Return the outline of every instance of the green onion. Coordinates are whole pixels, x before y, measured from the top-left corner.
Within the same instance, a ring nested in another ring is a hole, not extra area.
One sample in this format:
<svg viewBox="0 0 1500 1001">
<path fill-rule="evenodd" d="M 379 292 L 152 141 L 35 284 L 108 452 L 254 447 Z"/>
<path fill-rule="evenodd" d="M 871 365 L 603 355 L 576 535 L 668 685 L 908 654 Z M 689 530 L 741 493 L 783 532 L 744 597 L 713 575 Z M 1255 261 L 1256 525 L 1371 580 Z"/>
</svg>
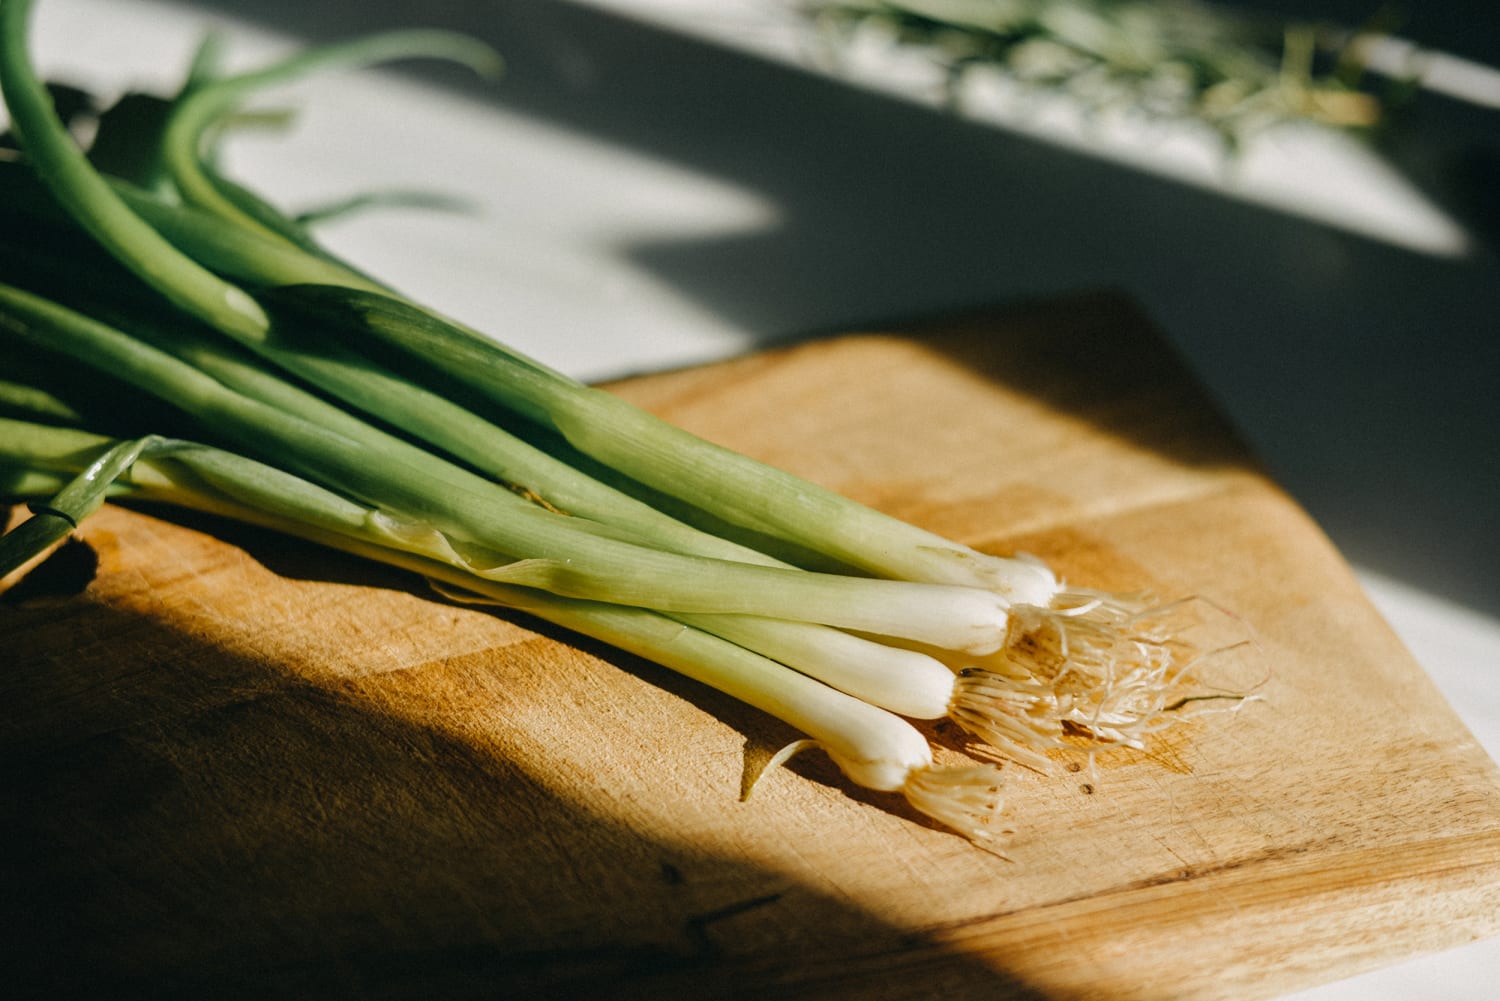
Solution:
<svg viewBox="0 0 1500 1001">
<path fill-rule="evenodd" d="M 973 838 L 989 837 L 1000 803 L 995 765 L 939 769 L 914 720 L 952 719 L 1002 757 L 1042 770 L 1077 740 L 1136 746 L 1175 715 L 1187 674 L 1183 645 L 1146 614 L 1147 603 L 1066 586 L 1040 561 L 981 553 L 694 436 L 411 301 L 319 247 L 303 225 L 209 166 L 213 139 L 253 91 L 321 68 L 433 55 L 489 71 L 498 61 L 486 47 L 442 32 L 398 32 L 298 54 L 252 72 L 219 78 L 215 47 L 205 46 L 180 94 L 145 115 L 111 117 L 110 146 L 95 165 L 58 120 L 25 50 L 29 0 L 0 0 L 0 83 L 22 156 L 0 164 L 0 265 L 0 360 L 7 360 L 0 417 L 0 489 L 33 502 L 33 516 L 0 539 L 0 571 L 9 572 L 62 538 L 109 498 L 144 499 L 210 511 L 419 572 L 450 594 L 530 613 L 664 664 L 779 717 L 826 750 L 855 784 L 904 794 L 915 807 Z M 98 402 L 121 392 L 150 402 L 101 414 Z"/>
</svg>

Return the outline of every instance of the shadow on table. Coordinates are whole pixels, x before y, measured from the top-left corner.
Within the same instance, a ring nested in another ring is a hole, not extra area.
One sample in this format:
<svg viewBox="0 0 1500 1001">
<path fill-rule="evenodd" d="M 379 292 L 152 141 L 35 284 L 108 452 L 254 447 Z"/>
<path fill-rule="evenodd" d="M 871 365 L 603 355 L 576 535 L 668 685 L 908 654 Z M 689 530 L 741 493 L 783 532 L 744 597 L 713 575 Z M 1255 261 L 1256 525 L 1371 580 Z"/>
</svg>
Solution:
<svg viewBox="0 0 1500 1001">
<path fill-rule="evenodd" d="M 402 686 L 400 676 L 321 681 L 215 644 L 208 620 L 161 621 L 84 597 L 56 601 L 34 591 L 29 599 L 0 606 L 7 643 L 6 722 L 0 729 L 0 819 L 7 834 L 0 858 L 0 922 L 7 930 L 7 989 L 12 997 L 218 998 L 781 997 L 909 997 L 912 983 L 890 975 L 905 968 L 941 997 L 1042 999 L 1002 971 L 887 925 L 848 904 L 743 861 L 664 841 L 571 801 L 508 756 L 402 714 L 436 689 L 392 702 L 379 697 L 384 685 Z M 407 577 L 262 533 L 188 515 L 186 521 L 224 536 L 284 577 L 398 590 L 421 587 Z M 766 717 L 650 664 L 588 648 L 743 730 L 751 740 L 785 738 Z M 816 942 L 840 942 L 837 955 L 822 955 Z"/>
</svg>

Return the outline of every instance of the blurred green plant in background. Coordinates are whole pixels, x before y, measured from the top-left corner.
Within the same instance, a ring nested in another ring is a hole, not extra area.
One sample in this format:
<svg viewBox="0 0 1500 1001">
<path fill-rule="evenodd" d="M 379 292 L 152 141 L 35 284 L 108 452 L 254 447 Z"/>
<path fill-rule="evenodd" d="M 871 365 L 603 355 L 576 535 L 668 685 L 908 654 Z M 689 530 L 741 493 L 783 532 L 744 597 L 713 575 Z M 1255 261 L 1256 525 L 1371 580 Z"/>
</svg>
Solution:
<svg viewBox="0 0 1500 1001">
<path fill-rule="evenodd" d="M 1310 120 L 1339 128 L 1370 130 L 1378 127 L 1410 88 L 1411 81 L 1369 74 L 1362 53 L 1365 43 L 1383 33 L 1390 18 L 1378 18 L 1360 32 L 1314 23 L 1294 23 L 1251 11 L 1188 0 L 811 0 L 806 11 L 837 45 L 880 44 L 922 51 L 944 71 L 947 99 L 960 105 L 974 71 L 998 72 L 1026 88 L 1069 96 L 1091 112 L 1119 111 L 1201 122 L 1233 148 L 1264 127 L 1287 120 Z"/>
</svg>

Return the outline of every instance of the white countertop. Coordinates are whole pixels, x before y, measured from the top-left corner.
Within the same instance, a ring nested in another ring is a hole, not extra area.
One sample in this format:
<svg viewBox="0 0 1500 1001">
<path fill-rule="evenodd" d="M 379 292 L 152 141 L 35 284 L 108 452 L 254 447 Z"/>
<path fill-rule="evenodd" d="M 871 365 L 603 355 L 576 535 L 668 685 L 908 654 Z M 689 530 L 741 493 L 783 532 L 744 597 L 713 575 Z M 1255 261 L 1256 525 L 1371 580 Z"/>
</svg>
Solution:
<svg viewBox="0 0 1500 1001">
<path fill-rule="evenodd" d="M 1323 133 L 1288 133 L 1253 148 L 1230 181 L 1204 146 L 1182 136 L 1079 132 L 1065 114 L 1008 107 L 960 121 L 913 97 L 912 67 L 889 55 L 867 54 L 853 79 L 838 80 L 809 61 L 806 39 L 775 1 L 623 0 L 494 3 L 44 0 L 37 11 L 36 50 L 42 71 L 87 85 L 170 86 L 208 25 L 234 26 L 234 52 L 246 56 L 375 27 L 438 23 L 486 36 L 511 62 L 502 84 L 388 73 L 325 78 L 287 98 L 301 116 L 289 135 L 243 139 L 233 149 L 235 169 L 291 207 L 375 188 L 421 188 L 471 199 L 477 214 L 392 210 L 337 224 L 328 240 L 383 277 L 557 367 L 590 379 L 713 360 L 780 338 L 1028 296 L 1113 286 L 1141 301 L 1280 480 L 1317 518 L 1357 569 L 1371 596 L 1494 758 L 1500 752 L 1500 529 L 1500 336 L 1500 207 L 1478 178 L 1500 166 L 1500 110 L 1462 101 L 1426 99 L 1387 155 Z M 1500 968 L 1500 940 L 1491 940 L 1296 995 L 1303 1001 L 1491 998 Z"/>
</svg>

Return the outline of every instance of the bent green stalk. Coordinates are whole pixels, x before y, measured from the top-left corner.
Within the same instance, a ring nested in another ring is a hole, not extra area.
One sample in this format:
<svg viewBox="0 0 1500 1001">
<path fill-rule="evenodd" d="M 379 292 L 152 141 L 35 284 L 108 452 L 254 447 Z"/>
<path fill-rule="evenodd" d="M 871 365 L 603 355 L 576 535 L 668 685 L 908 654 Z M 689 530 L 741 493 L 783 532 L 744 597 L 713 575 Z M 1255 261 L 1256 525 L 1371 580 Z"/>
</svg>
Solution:
<svg viewBox="0 0 1500 1001">
<path fill-rule="evenodd" d="M 150 438 L 115 443 L 94 460 L 47 504 L 32 505 L 33 516 L 0 538 L 0 577 L 8 575 L 33 554 L 63 539 L 85 518 L 103 504 L 107 487 L 137 460 L 144 450 L 156 443 Z"/>
<path fill-rule="evenodd" d="M 162 159 L 179 192 L 188 202 L 203 207 L 236 226 L 276 240 L 285 239 L 279 231 L 265 226 L 259 218 L 246 210 L 204 171 L 202 161 L 206 131 L 250 92 L 335 66 L 351 68 L 402 58 L 432 57 L 464 64 L 485 76 L 498 74 L 502 62 L 495 50 L 468 36 L 439 31 L 410 30 L 385 33 L 304 51 L 261 69 L 210 81 L 194 88 L 175 104 L 162 140 Z"/>
<path fill-rule="evenodd" d="M 224 281 L 182 253 L 126 207 L 104 179 L 95 172 L 53 112 L 49 94 L 33 70 L 25 41 L 32 0 L 0 0 L 0 84 L 14 129 L 40 177 L 57 199 L 100 243 L 150 285 L 185 310 L 216 327 L 260 337 L 269 325 L 263 309 L 240 288 Z"/>
</svg>

